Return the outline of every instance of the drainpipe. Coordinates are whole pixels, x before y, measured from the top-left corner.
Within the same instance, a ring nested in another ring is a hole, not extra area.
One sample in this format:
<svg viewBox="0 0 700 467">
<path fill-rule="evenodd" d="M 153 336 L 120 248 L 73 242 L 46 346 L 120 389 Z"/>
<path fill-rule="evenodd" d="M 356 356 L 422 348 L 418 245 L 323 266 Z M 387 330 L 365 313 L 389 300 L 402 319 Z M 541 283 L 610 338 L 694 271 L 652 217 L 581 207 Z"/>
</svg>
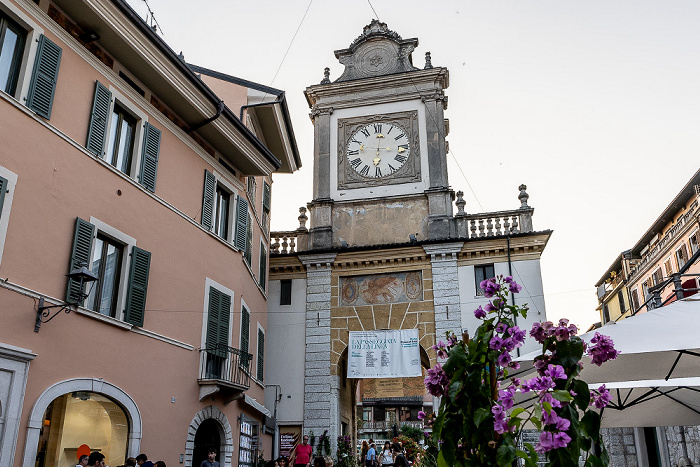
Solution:
<svg viewBox="0 0 700 467">
<path fill-rule="evenodd" d="M 275 421 L 275 431 L 274 436 L 272 442 L 272 451 L 274 458 L 278 458 L 279 456 L 278 448 L 277 444 L 279 436 L 279 427 L 277 421 L 277 407 L 282 395 L 281 390 L 281 386 L 276 384 L 268 384 L 265 386 L 271 386 L 275 387 L 275 397 L 273 413 L 273 417 Z M 278 394 L 278 389 L 280 393 Z"/>
<path fill-rule="evenodd" d="M 199 129 L 208 124 L 214 121 L 220 117 L 225 107 L 224 101 L 220 100 L 217 104 L 217 110 L 216 114 L 203 122 L 189 129 L 188 134 L 190 135 Z"/>
</svg>

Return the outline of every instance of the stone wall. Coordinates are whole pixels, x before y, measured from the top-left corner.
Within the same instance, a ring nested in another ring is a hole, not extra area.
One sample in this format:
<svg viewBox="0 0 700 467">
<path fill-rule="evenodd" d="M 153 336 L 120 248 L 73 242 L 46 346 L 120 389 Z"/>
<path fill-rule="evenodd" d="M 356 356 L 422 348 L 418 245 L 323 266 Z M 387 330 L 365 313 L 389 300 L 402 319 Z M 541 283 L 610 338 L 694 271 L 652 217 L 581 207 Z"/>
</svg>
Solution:
<svg viewBox="0 0 700 467">
<path fill-rule="evenodd" d="M 635 467 L 638 465 L 637 460 L 637 455 L 634 428 L 610 428 L 602 430 L 603 442 L 610 455 L 610 467 Z"/>
</svg>

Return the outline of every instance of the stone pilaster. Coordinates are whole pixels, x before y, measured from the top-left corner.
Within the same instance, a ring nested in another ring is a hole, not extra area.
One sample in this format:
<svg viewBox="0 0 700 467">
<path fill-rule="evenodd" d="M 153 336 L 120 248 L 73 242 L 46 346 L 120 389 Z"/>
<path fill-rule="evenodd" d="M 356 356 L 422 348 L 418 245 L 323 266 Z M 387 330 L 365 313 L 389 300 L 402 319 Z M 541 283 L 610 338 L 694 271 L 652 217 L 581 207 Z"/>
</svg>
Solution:
<svg viewBox="0 0 700 467">
<path fill-rule="evenodd" d="M 330 156 L 331 152 L 330 143 L 330 117 L 333 112 L 333 107 L 325 107 L 321 108 L 314 106 L 310 115 L 314 122 L 314 163 L 313 165 L 314 173 L 313 200 L 330 199 Z"/>
<path fill-rule="evenodd" d="M 460 286 L 458 278 L 457 257 L 463 245 L 463 241 L 439 244 L 427 245 L 423 247 L 426 253 L 430 256 L 432 268 L 436 340 L 443 339 L 446 332 L 451 331 L 460 336 L 462 331 L 460 297 Z"/>
<path fill-rule="evenodd" d="M 330 363 L 331 343 L 331 273 L 336 254 L 323 254 L 321 255 L 300 255 L 299 259 L 306 266 L 307 276 L 305 335 L 306 342 L 305 351 L 304 400 L 304 434 L 313 431 L 318 438 L 325 430 L 329 430 L 333 447 L 337 438 L 339 429 L 337 409 L 337 393 L 331 394 L 332 380 Z M 337 390 L 337 381 L 334 386 Z"/>
</svg>

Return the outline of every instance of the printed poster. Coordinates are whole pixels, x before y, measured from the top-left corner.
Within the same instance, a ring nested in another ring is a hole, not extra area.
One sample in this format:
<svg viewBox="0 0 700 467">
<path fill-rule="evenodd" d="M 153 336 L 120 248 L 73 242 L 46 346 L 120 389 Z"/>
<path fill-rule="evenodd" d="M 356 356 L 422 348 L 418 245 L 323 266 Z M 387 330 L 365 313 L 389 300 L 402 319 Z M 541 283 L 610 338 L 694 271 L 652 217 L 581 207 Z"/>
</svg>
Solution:
<svg viewBox="0 0 700 467">
<path fill-rule="evenodd" d="M 422 376 L 421 368 L 418 329 L 408 330 L 354 331 L 349 332 L 348 378 L 389 378 Z"/>
</svg>

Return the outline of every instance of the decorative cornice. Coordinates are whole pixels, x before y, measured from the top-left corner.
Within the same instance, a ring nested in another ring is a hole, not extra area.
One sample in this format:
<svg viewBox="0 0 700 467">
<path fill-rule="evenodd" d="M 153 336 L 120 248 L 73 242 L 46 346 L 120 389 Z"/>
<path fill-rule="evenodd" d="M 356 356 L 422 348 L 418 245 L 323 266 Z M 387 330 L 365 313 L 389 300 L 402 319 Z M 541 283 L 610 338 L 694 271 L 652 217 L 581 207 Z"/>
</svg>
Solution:
<svg viewBox="0 0 700 467">
<path fill-rule="evenodd" d="M 307 268 L 314 267 L 317 269 L 326 268 L 330 269 L 335 260 L 337 253 L 324 253 L 320 254 L 299 255 L 298 258 Z"/>
<path fill-rule="evenodd" d="M 425 245 L 422 247 L 430 257 L 432 261 L 456 260 L 464 244 L 463 242 L 452 242 L 450 243 L 444 243 Z"/>
</svg>

